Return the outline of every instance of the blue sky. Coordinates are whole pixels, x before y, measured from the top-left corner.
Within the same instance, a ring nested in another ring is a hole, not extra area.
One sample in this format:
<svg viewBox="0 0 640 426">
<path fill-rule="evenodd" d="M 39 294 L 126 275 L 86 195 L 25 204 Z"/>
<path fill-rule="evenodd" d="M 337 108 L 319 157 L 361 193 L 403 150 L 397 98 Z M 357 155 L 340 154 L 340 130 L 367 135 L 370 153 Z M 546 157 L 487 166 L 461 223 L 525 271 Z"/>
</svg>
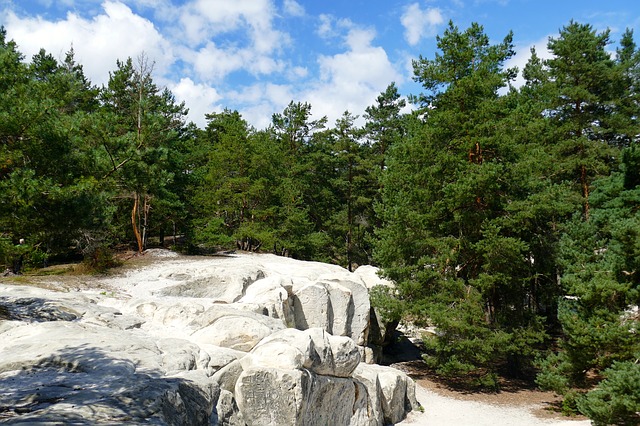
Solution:
<svg viewBox="0 0 640 426">
<path fill-rule="evenodd" d="M 420 86 L 412 81 L 411 61 L 420 55 L 432 59 L 436 50 L 436 36 L 442 32 L 450 19 L 463 30 L 472 22 L 479 22 L 494 42 L 499 42 L 512 29 L 517 54 L 508 65 L 522 67 L 526 62 L 531 47 L 535 45 L 541 57 L 546 55 L 546 41 L 572 20 L 592 24 L 596 30 L 611 29 L 612 52 L 625 28 L 632 28 L 640 45 L 640 2 L 633 0 L 447 0 L 55 0 L 0 0 L 0 22 L 28 59 L 42 47 L 60 59 L 72 45 L 88 76 L 95 85 L 105 84 L 118 59 L 137 58 L 144 52 L 154 63 L 154 82 L 169 88 L 190 110 L 189 119 L 201 126 L 205 125 L 204 114 L 228 108 L 238 110 L 254 127 L 263 128 L 269 124 L 273 113 L 282 111 L 290 101 L 310 102 L 315 117 L 327 116 L 332 124 L 346 109 L 359 116 L 391 82 L 396 82 L 402 95 L 420 93 Z"/>
</svg>

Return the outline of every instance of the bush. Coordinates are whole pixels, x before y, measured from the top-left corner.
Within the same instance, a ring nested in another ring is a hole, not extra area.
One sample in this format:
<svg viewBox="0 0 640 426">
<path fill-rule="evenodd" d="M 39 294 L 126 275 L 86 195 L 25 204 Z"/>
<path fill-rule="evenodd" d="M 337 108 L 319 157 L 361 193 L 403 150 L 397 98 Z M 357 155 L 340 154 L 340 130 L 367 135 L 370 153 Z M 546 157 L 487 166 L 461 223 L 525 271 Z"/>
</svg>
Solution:
<svg viewBox="0 0 640 426">
<path fill-rule="evenodd" d="M 603 373 L 605 378 L 598 387 L 577 400 L 577 407 L 579 411 L 590 418 L 596 426 L 613 425 L 626 425 L 630 426 L 640 424 L 640 365 L 637 361 L 617 362 Z"/>
<path fill-rule="evenodd" d="M 370 291 L 370 296 L 371 306 L 379 312 L 382 320 L 386 323 L 391 323 L 400 321 L 405 310 L 404 304 L 402 300 L 398 299 L 395 293 L 395 289 L 382 285 L 375 285 Z"/>
<path fill-rule="evenodd" d="M 112 250 L 109 247 L 101 246 L 94 249 L 92 252 L 85 256 L 84 264 L 92 271 L 102 273 L 121 264 L 116 258 Z"/>
</svg>

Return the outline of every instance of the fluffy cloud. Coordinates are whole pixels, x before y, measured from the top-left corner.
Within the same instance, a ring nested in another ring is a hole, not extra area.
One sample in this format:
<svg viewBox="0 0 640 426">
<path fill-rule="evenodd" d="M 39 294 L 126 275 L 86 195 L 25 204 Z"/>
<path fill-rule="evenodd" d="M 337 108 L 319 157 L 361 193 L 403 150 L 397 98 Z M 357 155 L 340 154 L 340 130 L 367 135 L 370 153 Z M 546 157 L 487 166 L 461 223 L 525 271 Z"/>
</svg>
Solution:
<svg viewBox="0 0 640 426">
<path fill-rule="evenodd" d="M 304 8 L 297 2 L 294 0 L 284 0 L 283 7 L 286 14 L 290 16 L 304 16 L 305 12 Z"/>
<path fill-rule="evenodd" d="M 204 84 L 197 84 L 189 78 L 182 78 L 178 83 L 169 87 L 179 103 L 184 101 L 189 111 L 189 119 L 201 127 L 205 127 L 205 114 L 213 112 L 220 112 L 223 108 L 218 103 L 223 97 L 213 88 Z"/>
<path fill-rule="evenodd" d="M 314 117 L 318 118 L 327 115 L 331 124 L 346 110 L 359 115 L 365 108 L 373 103 L 378 95 L 393 81 L 399 82 L 403 79 L 389 59 L 384 49 L 372 44 L 375 34 L 373 30 L 357 28 L 353 26 L 344 37 L 347 51 L 331 56 L 320 55 L 318 62 L 320 69 L 320 79 L 310 90 L 300 93 L 299 97 L 311 103 Z M 338 111 L 336 105 L 340 106 Z"/>
<path fill-rule="evenodd" d="M 406 8 L 401 18 L 401 22 L 405 30 L 405 38 L 411 46 L 416 46 L 423 37 L 432 36 L 437 32 L 437 26 L 442 24 L 444 20 L 442 13 L 439 8 L 429 8 L 425 10 L 421 10 L 419 3 L 413 3 Z"/>
<path fill-rule="evenodd" d="M 97 85 L 108 82 L 108 72 L 114 70 L 116 59 L 137 58 L 142 52 L 155 63 L 154 80 L 161 85 L 166 85 L 190 109 L 189 118 L 201 127 L 205 124 L 204 115 L 227 107 L 239 110 L 250 123 L 259 128 L 267 127 L 274 112 L 281 112 L 291 100 L 311 103 L 314 117 L 328 116 L 331 123 L 347 109 L 355 114 L 360 114 L 392 80 L 401 83 L 403 78 L 389 58 L 385 50 L 374 43 L 376 32 L 371 28 L 363 28 L 348 20 L 326 15 L 320 17 L 316 35 L 320 35 L 332 46 L 331 50 L 342 49 L 336 54 L 318 54 L 301 64 L 296 56 L 285 57 L 286 50 L 290 45 L 289 35 L 276 29 L 275 20 L 302 15 L 306 13 L 296 0 L 284 0 L 278 16 L 273 0 L 247 0 L 216 3 L 216 8 L 208 0 L 190 0 L 177 7 L 173 0 L 84 0 L 96 5 L 87 16 L 71 11 L 56 20 L 48 20 L 40 16 L 22 17 L 8 9 L 0 19 L 28 59 L 42 47 L 60 58 L 73 45 L 78 62 L 82 64 L 88 77 Z M 159 26 L 152 24 L 152 15 Z"/>
<path fill-rule="evenodd" d="M 283 46 L 291 44 L 288 35 L 274 28 L 273 20 L 276 15 L 276 10 L 271 0 L 240 0 L 232 2 L 213 2 L 206 0 L 196 0 L 183 6 L 179 13 L 180 33 L 186 35 L 186 40 L 178 40 L 182 45 L 180 57 L 185 63 L 192 65 L 196 76 L 205 81 L 213 82 L 222 80 L 230 73 L 243 69 L 254 75 L 263 75 L 283 71 L 283 63 L 277 59 Z M 186 46 L 197 46 L 192 48 Z"/>
<path fill-rule="evenodd" d="M 276 12 L 272 0 L 243 0 L 210 2 L 210 0 L 196 0 L 184 5 L 179 12 L 181 28 L 188 37 L 188 43 L 197 45 L 208 42 L 212 37 L 238 31 L 246 31 L 249 38 L 249 43 L 257 53 L 268 53 L 273 51 L 283 44 L 288 43 L 287 35 L 274 28 L 273 22 Z"/>
<path fill-rule="evenodd" d="M 74 13 L 69 12 L 64 20 L 52 22 L 39 17 L 31 18 L 22 18 L 10 11 L 7 13 L 5 26 L 12 39 L 18 43 L 20 51 L 29 58 L 43 48 L 55 56 L 63 58 L 65 53 L 73 46 L 77 61 L 83 65 L 86 74 L 91 77 L 93 84 L 103 84 L 108 82 L 108 72 L 116 69 L 116 59 L 136 58 L 143 53 L 156 62 L 155 70 L 161 73 L 167 70 L 174 59 L 172 48 L 149 20 L 133 13 L 129 7 L 117 1 L 106 1 L 101 5 L 104 12 L 90 19 L 85 19 Z"/>
</svg>

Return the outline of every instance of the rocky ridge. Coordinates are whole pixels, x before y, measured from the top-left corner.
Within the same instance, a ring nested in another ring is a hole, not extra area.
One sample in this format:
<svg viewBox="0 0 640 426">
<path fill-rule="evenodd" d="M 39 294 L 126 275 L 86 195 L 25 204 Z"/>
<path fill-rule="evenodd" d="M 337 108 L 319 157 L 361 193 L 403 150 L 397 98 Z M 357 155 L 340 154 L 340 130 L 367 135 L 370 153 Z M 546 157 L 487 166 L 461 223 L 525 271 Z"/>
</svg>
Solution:
<svg viewBox="0 0 640 426">
<path fill-rule="evenodd" d="M 300 261 L 269 255 L 242 254 L 202 258 L 180 257 L 164 250 L 146 254 L 161 257 L 150 265 L 99 280 L 84 289 L 64 292 L 0 281 L 0 417 L 6 424 L 32 424 L 37 421 L 52 424 L 111 424 L 115 423 L 257 425 L 382 425 L 399 423 L 412 409 L 418 409 L 413 381 L 397 369 L 373 364 L 385 338 L 385 328 L 369 305 L 368 289 L 375 285 L 390 285 L 377 276 L 373 267 L 363 267 L 353 273 L 334 265 Z"/>
</svg>

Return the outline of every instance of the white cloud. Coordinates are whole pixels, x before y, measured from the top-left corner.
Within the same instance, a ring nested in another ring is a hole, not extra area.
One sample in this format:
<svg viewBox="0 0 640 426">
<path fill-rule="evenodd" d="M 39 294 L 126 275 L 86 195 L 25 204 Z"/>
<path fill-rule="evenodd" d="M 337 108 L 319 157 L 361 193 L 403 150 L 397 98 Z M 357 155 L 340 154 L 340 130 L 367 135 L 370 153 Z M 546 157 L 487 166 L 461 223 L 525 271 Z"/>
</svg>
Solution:
<svg viewBox="0 0 640 426">
<path fill-rule="evenodd" d="M 437 31 L 437 26 L 442 24 L 444 20 L 441 10 L 437 8 L 429 8 L 423 11 L 418 3 L 413 3 L 406 8 L 401 18 L 401 22 L 405 30 L 405 38 L 410 45 L 414 46 L 419 43 L 422 38 L 435 35 Z"/>
<path fill-rule="evenodd" d="M 271 124 L 271 118 L 274 113 L 283 111 L 290 101 L 296 99 L 292 86 L 286 85 L 279 85 L 271 83 L 256 83 L 225 94 L 226 98 L 232 98 L 242 106 L 239 109 L 245 119 L 255 127 L 262 130 Z"/>
<path fill-rule="evenodd" d="M 316 30 L 316 32 L 320 37 L 325 38 L 332 36 L 333 32 L 333 16 L 325 14 L 321 14 L 319 17 L 320 22 Z"/>
<path fill-rule="evenodd" d="M 90 19 L 85 19 L 71 12 L 67 14 L 66 19 L 53 22 L 47 21 L 40 17 L 26 18 L 19 17 L 12 12 L 8 13 L 5 26 L 11 38 L 15 40 L 20 50 L 28 59 L 42 48 L 57 57 L 63 58 L 65 53 L 73 46 L 76 56 L 76 61 L 83 65 L 85 72 L 95 85 L 107 83 L 109 71 L 115 70 L 117 59 L 135 58 L 144 52 L 155 64 L 155 70 L 162 74 L 174 60 L 172 48 L 150 21 L 133 13 L 129 7 L 118 1 L 105 1 L 102 6 L 104 12 Z"/>
<path fill-rule="evenodd" d="M 518 75 L 515 80 L 511 84 L 517 88 L 525 84 L 524 78 L 522 75 L 522 71 L 529 60 L 531 56 L 531 47 L 535 48 L 537 56 L 542 59 L 549 59 L 552 57 L 552 53 L 547 48 L 549 36 L 547 36 L 537 41 L 529 44 L 523 44 L 515 50 L 516 54 L 505 63 L 505 68 L 517 67 L 519 71 Z"/>
<path fill-rule="evenodd" d="M 288 78 L 294 80 L 298 80 L 306 77 L 310 74 L 308 68 L 300 66 L 294 66 L 288 69 Z"/>
<path fill-rule="evenodd" d="M 184 47 L 180 50 L 180 58 L 194 67 L 194 75 L 206 81 L 219 81 L 235 71 L 244 70 L 254 75 L 266 75 L 283 71 L 284 65 L 278 58 L 282 48 L 290 44 L 288 35 L 274 28 L 275 9 L 271 0 L 245 0 L 217 2 L 215 4 L 208 0 L 196 0 L 185 5 L 180 12 L 179 22 L 187 40 L 175 40 Z"/>
<path fill-rule="evenodd" d="M 261 55 L 250 48 L 243 48 L 239 49 L 235 47 L 223 48 L 218 47 L 214 42 L 208 42 L 205 46 L 197 51 L 188 51 L 181 53 L 182 59 L 192 65 L 196 76 L 203 81 L 212 82 L 220 82 L 227 76 L 232 73 L 239 70 L 245 70 L 254 75 L 267 75 L 284 69 L 283 63 L 268 55 Z"/>
<path fill-rule="evenodd" d="M 320 69 L 319 81 L 309 90 L 301 93 L 298 97 L 312 104 L 312 111 L 315 119 L 327 115 L 331 124 L 346 110 L 359 115 L 365 108 L 373 103 L 375 99 L 392 81 L 401 82 L 402 77 L 393 66 L 383 48 L 372 45 L 375 34 L 372 30 L 352 28 L 344 39 L 349 50 L 332 56 L 320 56 L 318 62 Z"/>
<path fill-rule="evenodd" d="M 181 9 L 179 21 L 188 38 L 188 42 L 198 44 L 205 43 L 218 35 L 238 31 L 248 31 L 250 43 L 257 52 L 264 53 L 272 52 L 282 45 L 288 43 L 287 35 L 274 28 L 273 22 L 276 12 L 272 0 L 244 0 L 226 1 L 196 0 L 187 4 Z"/>
<path fill-rule="evenodd" d="M 189 78 L 182 78 L 177 84 L 173 85 L 169 88 L 175 96 L 178 102 L 184 102 L 189 110 L 188 119 L 192 121 L 202 128 L 206 125 L 205 114 L 213 112 L 220 112 L 224 109 L 218 103 L 222 98 L 215 88 L 210 87 L 204 84 L 196 84 Z"/>
<path fill-rule="evenodd" d="M 208 42 L 204 47 L 195 52 L 188 52 L 183 58 L 192 65 L 198 78 L 209 82 L 223 79 L 228 74 L 241 68 L 243 64 L 243 55 L 239 51 L 231 49 L 221 49 L 213 42 Z"/>
<path fill-rule="evenodd" d="M 318 55 L 316 62 L 301 63 L 282 55 L 290 42 L 288 34 L 275 29 L 276 13 L 273 0 L 216 1 L 192 0 L 173 10 L 173 20 L 167 20 L 169 0 L 143 0 L 140 4 L 133 0 L 104 0 L 97 12 L 88 17 L 71 12 L 56 21 L 50 21 L 40 16 L 22 17 L 7 9 L 1 20 L 7 29 L 9 37 L 17 42 L 20 50 L 28 59 L 42 47 L 61 59 L 73 44 L 77 61 L 83 66 L 88 77 L 97 85 L 108 82 L 108 73 L 115 70 L 116 59 L 137 58 L 143 51 L 151 61 L 156 61 L 153 80 L 168 87 L 180 102 L 184 101 L 189 111 L 189 119 L 201 127 L 205 125 L 204 115 L 227 107 L 239 110 L 250 124 L 262 129 L 269 125 L 273 113 L 282 111 L 290 101 L 310 102 L 315 119 L 327 114 L 332 124 L 346 109 L 360 115 L 393 80 L 401 84 L 403 79 L 389 59 L 385 50 L 374 43 L 376 34 L 373 29 L 360 27 L 349 20 L 326 15 L 320 18 L 319 34 L 330 37 L 333 48 L 343 49 L 339 54 Z M 148 19 L 135 13 L 125 2 L 163 23 L 163 27 L 157 27 Z M 290 1 L 283 5 L 288 17 L 296 10 L 296 2 Z M 230 91 L 230 81 L 224 79 L 235 72 L 240 76 Z M 258 78 L 242 81 L 246 73 Z"/>
<path fill-rule="evenodd" d="M 299 3 L 294 0 L 284 0 L 283 8 L 284 8 L 285 13 L 291 16 L 295 16 L 297 17 L 304 16 L 305 12 L 304 8 Z"/>
</svg>

